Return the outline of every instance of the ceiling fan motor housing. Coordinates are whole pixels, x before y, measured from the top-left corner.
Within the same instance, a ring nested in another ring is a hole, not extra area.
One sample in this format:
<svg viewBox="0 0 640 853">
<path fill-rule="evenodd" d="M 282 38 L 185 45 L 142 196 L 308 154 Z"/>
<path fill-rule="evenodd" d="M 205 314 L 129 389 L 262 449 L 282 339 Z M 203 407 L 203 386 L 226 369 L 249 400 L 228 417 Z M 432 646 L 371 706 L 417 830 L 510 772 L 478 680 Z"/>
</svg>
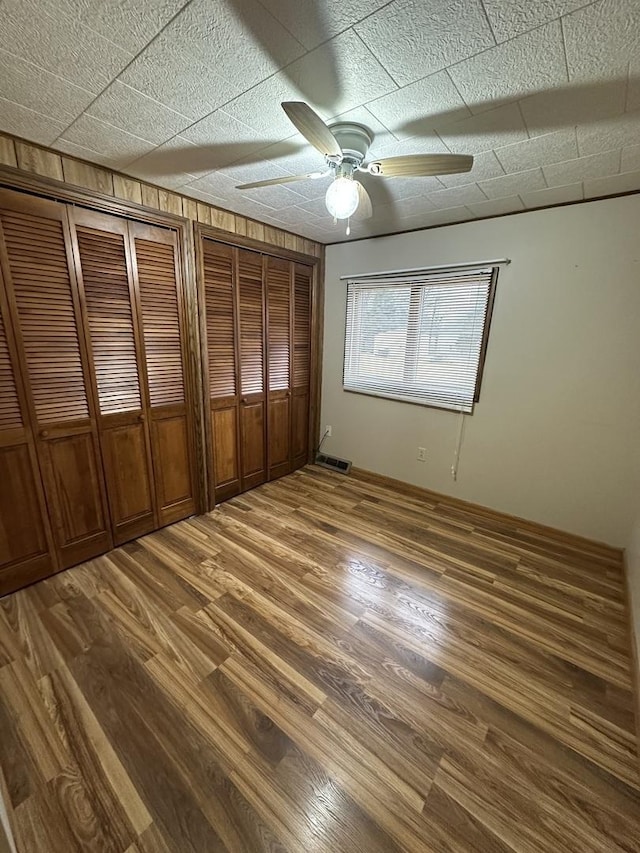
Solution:
<svg viewBox="0 0 640 853">
<path fill-rule="evenodd" d="M 368 129 L 361 125 L 350 123 L 338 123 L 330 126 L 331 131 L 342 149 L 344 156 L 344 161 L 352 164 L 355 169 L 362 163 L 372 142 L 372 135 Z"/>
</svg>

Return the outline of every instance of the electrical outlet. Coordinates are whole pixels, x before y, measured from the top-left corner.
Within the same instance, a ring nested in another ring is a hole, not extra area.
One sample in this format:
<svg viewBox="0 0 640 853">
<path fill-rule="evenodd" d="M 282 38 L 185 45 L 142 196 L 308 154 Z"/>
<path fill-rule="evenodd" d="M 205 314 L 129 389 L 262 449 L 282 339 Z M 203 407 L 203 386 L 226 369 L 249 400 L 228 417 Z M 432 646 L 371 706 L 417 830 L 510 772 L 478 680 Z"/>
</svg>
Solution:
<svg viewBox="0 0 640 853">
<path fill-rule="evenodd" d="M 332 427 L 331 425 L 327 425 L 325 428 L 325 433 L 326 437 L 331 437 L 332 435 Z"/>
<path fill-rule="evenodd" d="M 418 453 L 417 457 L 418 461 L 425 462 L 426 460 L 426 448 L 422 447 L 418 447 Z"/>
</svg>

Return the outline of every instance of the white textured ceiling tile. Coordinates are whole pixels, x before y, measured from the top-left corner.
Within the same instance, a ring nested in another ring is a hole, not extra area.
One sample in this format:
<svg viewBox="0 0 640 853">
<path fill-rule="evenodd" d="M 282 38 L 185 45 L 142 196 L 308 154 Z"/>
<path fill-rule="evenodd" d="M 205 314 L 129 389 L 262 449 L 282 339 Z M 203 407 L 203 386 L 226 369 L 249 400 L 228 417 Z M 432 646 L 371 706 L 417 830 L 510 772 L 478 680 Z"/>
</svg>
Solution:
<svg viewBox="0 0 640 853">
<path fill-rule="evenodd" d="M 633 113 L 628 113 L 607 121 L 581 125 L 577 127 L 578 150 L 581 155 L 586 155 L 625 147 L 636 144 L 640 138 L 640 110 Z"/>
<path fill-rule="evenodd" d="M 580 182 L 563 186 L 553 187 L 531 192 L 519 193 L 526 208 L 534 208 L 571 202 L 579 201 L 583 199 L 583 184 Z"/>
<path fill-rule="evenodd" d="M 20 105 L 0 97 L 0 118 L 2 130 L 13 135 L 44 145 L 51 145 L 59 134 L 65 130 L 66 125 Z"/>
<path fill-rule="evenodd" d="M 303 197 L 293 189 L 294 185 L 276 185 L 251 190 L 237 191 L 239 196 L 243 199 L 248 199 L 270 207 L 277 211 L 297 204 L 304 201 Z"/>
<path fill-rule="evenodd" d="M 479 0 L 456 1 L 446 0 L 396 0 L 356 26 L 355 29 L 397 82 L 402 87 L 492 46 L 495 42 Z"/>
<path fill-rule="evenodd" d="M 578 154 L 575 131 L 573 127 L 539 136 L 495 150 L 495 154 L 507 173 L 518 172 L 552 163 L 576 158 Z"/>
<path fill-rule="evenodd" d="M 91 105 L 87 112 L 92 116 L 157 144 L 163 143 L 191 124 L 191 119 L 172 110 L 152 99 L 116 80 Z"/>
<path fill-rule="evenodd" d="M 181 193 L 190 198 L 193 198 L 208 204 L 225 209 L 230 209 L 227 199 L 218 196 L 213 193 L 207 192 L 198 188 L 193 185 L 185 185 L 180 188 Z"/>
<path fill-rule="evenodd" d="M 61 14 L 53 14 L 51 9 L 36 0 L 4 0 L 0 9 L 0 48 L 14 55 L 27 59 L 34 64 L 84 89 L 98 93 L 131 61 L 132 55 L 81 24 L 75 18 Z"/>
<path fill-rule="evenodd" d="M 430 193 L 429 198 L 435 207 L 440 208 L 448 208 L 460 205 L 466 205 L 473 202 L 481 202 L 486 200 L 486 196 L 476 184 L 469 185 L 442 190 Z"/>
<path fill-rule="evenodd" d="M 290 65 L 286 70 L 289 78 L 307 98 L 313 107 L 314 103 L 324 105 L 324 115 L 336 116 L 358 107 L 395 89 L 396 84 L 383 67 L 372 55 L 353 30 L 348 30 Z"/>
<path fill-rule="evenodd" d="M 640 190 L 640 171 L 633 171 L 609 177 L 599 178 L 585 182 L 584 187 L 585 198 L 592 198 Z"/>
<path fill-rule="evenodd" d="M 434 211 L 436 206 L 431 202 L 428 196 L 425 193 L 418 196 L 411 197 L 394 201 L 393 204 L 386 206 L 391 210 L 399 217 L 407 217 Z M 378 207 L 374 209 L 377 211 Z"/>
<path fill-rule="evenodd" d="M 438 134 L 451 152 L 475 154 L 494 149 L 528 139 L 528 135 L 517 104 L 503 105 L 493 110 L 470 116 L 460 121 L 438 127 Z"/>
<path fill-rule="evenodd" d="M 352 31 L 348 31 L 288 66 L 287 71 L 276 74 L 225 105 L 226 112 L 263 134 L 282 139 L 295 135 L 296 131 L 280 106 L 282 101 L 303 99 L 326 120 L 361 106 L 365 102 L 380 96 L 396 88 L 392 80 Z M 336 73 L 340 83 L 339 87 L 333 86 Z"/>
<path fill-rule="evenodd" d="M 324 197 L 321 197 L 299 204 L 298 207 L 301 211 L 310 213 L 314 216 L 331 221 L 331 216 L 327 210 Z"/>
<path fill-rule="evenodd" d="M 425 197 L 429 193 L 437 192 L 443 189 L 443 185 L 437 177 L 426 177 L 412 178 L 407 177 L 389 178 L 381 178 L 371 177 L 366 180 L 367 188 L 372 195 L 377 192 L 390 200 L 396 201 L 418 197 Z M 431 210 L 432 204 L 427 204 Z"/>
<path fill-rule="evenodd" d="M 160 183 L 166 187 L 177 188 L 211 172 L 207 152 L 202 153 L 198 148 L 187 140 L 179 136 L 157 147 L 146 155 L 128 165 L 126 169 L 127 173 L 143 179 L 153 183 Z"/>
<path fill-rule="evenodd" d="M 449 149 L 435 133 L 427 134 L 402 141 L 388 140 L 382 144 L 375 138 L 367 155 L 366 162 L 377 159 L 415 154 L 449 153 Z"/>
<path fill-rule="evenodd" d="M 218 110 L 186 129 L 180 135 L 203 149 L 203 154 L 209 148 L 209 159 L 211 166 L 211 170 L 223 167 L 254 154 L 261 149 L 270 144 L 273 140 L 265 138 L 250 127 L 239 121 L 222 110 Z"/>
<path fill-rule="evenodd" d="M 586 0 L 484 0 L 484 4 L 493 30 L 499 42 L 509 39 L 559 17 L 584 5 Z"/>
<path fill-rule="evenodd" d="M 321 154 L 314 148 L 299 134 L 294 135 L 259 150 L 260 159 L 274 161 L 279 167 L 293 174 L 304 174 L 324 169 L 326 165 Z"/>
<path fill-rule="evenodd" d="M 85 147 L 59 137 L 52 146 L 56 151 L 67 154 L 75 158 L 112 169 L 125 170 L 121 165 L 117 158 L 108 157 Z M 158 179 L 153 183 L 161 183 Z"/>
<path fill-rule="evenodd" d="M 122 76 L 122 81 L 177 111 L 195 118 L 201 118 L 270 75 L 305 51 L 256 0 L 240 0 L 233 6 L 208 0 L 193 0 L 135 60 Z M 249 38 L 239 15 L 249 15 L 261 34 L 261 41 Z"/>
<path fill-rule="evenodd" d="M 524 205 L 520 197 L 517 195 L 512 197 L 496 199 L 479 203 L 473 203 L 469 205 L 469 208 L 474 215 L 480 218 L 501 215 L 524 209 Z"/>
<path fill-rule="evenodd" d="M 480 181 L 499 176 L 504 175 L 504 170 L 493 151 L 487 151 L 474 156 L 474 162 L 471 170 L 466 173 L 439 176 L 439 181 L 446 187 L 451 187 L 462 186 L 469 183 L 476 183 Z"/>
<path fill-rule="evenodd" d="M 305 200 L 313 200 L 319 198 L 324 198 L 331 179 L 329 176 L 314 180 L 311 179 L 293 183 L 286 185 Z"/>
<path fill-rule="evenodd" d="M 263 221 L 266 216 L 277 215 L 275 210 L 266 205 L 249 198 L 245 198 L 238 194 L 238 197 L 226 202 L 225 207 L 236 212 L 259 221 Z"/>
<path fill-rule="evenodd" d="M 410 138 L 430 130 L 436 125 L 456 121 L 469 115 L 469 111 L 446 71 L 440 71 L 367 104 L 368 109 L 375 116 L 400 139 Z"/>
<path fill-rule="evenodd" d="M 267 138 L 271 135 L 279 140 L 292 136 L 297 132 L 281 107 L 281 102 L 300 100 L 300 94 L 284 74 L 280 72 L 259 84 L 245 93 L 225 104 L 223 111 L 252 128 L 263 138 Z M 317 108 L 317 104 L 310 104 L 324 119 L 328 118 L 327 114 Z"/>
<path fill-rule="evenodd" d="M 543 170 L 549 186 L 561 186 L 576 182 L 618 174 L 620 167 L 620 150 L 615 150 L 582 157 L 573 160 L 546 166 Z"/>
<path fill-rule="evenodd" d="M 532 96 L 522 100 L 520 106 L 525 122 L 531 136 L 535 136 L 589 122 L 600 122 L 619 115 L 624 112 L 626 85 L 625 81 L 616 79 L 603 86 L 582 83 L 572 84 L 568 87 Z"/>
<path fill-rule="evenodd" d="M 142 49 L 178 12 L 186 4 L 186 0 L 116 0 L 47 0 L 46 5 L 75 17 L 81 22 L 111 41 L 134 53 Z"/>
<path fill-rule="evenodd" d="M 118 166 L 126 166 L 150 151 L 155 147 L 153 143 L 132 135 L 85 114 L 75 121 L 64 133 L 63 138 L 68 141 L 75 143 L 96 152 Z"/>
<path fill-rule="evenodd" d="M 387 4 L 389 0 L 351 0 L 347 3 L 342 0 L 324 0 L 320 3 L 315 0 L 304 2 L 300 0 L 262 0 L 264 6 L 303 44 L 309 49 L 313 48 L 333 37 Z"/>
<path fill-rule="evenodd" d="M 94 94 L 0 49 L 0 97 L 42 114 L 71 121 L 81 114 L 94 98 Z"/>
<path fill-rule="evenodd" d="M 317 219 L 328 217 L 329 213 L 325 208 L 322 214 L 316 214 L 311 210 L 299 207 L 295 205 L 274 212 L 274 215 L 284 227 L 290 227 L 304 221 L 306 217 L 319 218 Z"/>
<path fill-rule="evenodd" d="M 402 227 L 398 230 L 410 230 L 467 221 L 473 219 L 474 215 L 470 209 L 465 206 L 456 206 L 456 207 L 438 210 L 401 218 L 398 223 Z"/>
<path fill-rule="evenodd" d="M 616 77 L 626 77 L 629 63 L 635 60 L 640 52 L 640 4 L 635 0 L 600 0 L 568 15 L 563 20 L 563 26 L 569 75 L 570 79 L 590 82 Z"/>
<path fill-rule="evenodd" d="M 540 91 L 547 91 L 558 86 L 568 84 L 561 29 L 559 21 L 555 21 L 481 53 L 449 69 L 449 74 L 470 110 L 475 113 L 490 109 L 505 101 L 518 99 Z"/>
<path fill-rule="evenodd" d="M 510 174 L 504 176 L 481 182 L 479 185 L 487 197 L 491 199 L 507 198 L 518 194 L 524 191 L 531 191 L 545 188 L 546 184 L 541 169 L 537 168 L 531 170 Z"/>
<path fill-rule="evenodd" d="M 640 143 L 623 149 L 621 157 L 621 172 L 627 172 L 640 170 Z"/>
<path fill-rule="evenodd" d="M 626 103 L 626 111 L 630 112 L 636 110 L 640 110 L 640 56 L 630 61 L 628 76 L 627 94 Z"/>
<path fill-rule="evenodd" d="M 275 163 L 255 162 L 251 160 L 242 161 L 219 170 L 217 174 L 221 175 L 232 180 L 236 184 L 240 184 L 282 177 L 287 177 L 290 173 Z"/>
<path fill-rule="evenodd" d="M 199 119 L 212 112 L 227 100 L 229 88 L 225 79 L 203 63 L 190 57 L 184 49 L 175 49 L 170 42 L 163 42 L 158 39 L 146 50 L 138 56 L 119 78 L 122 82 L 174 110 L 188 116 L 193 120 Z"/>
</svg>

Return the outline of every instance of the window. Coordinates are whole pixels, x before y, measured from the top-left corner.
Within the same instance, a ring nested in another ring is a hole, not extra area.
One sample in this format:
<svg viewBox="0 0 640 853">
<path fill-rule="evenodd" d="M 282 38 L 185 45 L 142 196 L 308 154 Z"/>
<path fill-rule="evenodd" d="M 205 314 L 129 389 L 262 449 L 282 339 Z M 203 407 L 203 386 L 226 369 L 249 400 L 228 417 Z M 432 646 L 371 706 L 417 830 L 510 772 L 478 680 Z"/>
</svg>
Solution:
<svg viewBox="0 0 640 853">
<path fill-rule="evenodd" d="M 470 413 L 478 397 L 497 272 L 497 266 L 473 269 L 440 269 L 415 275 L 401 273 L 348 282 L 344 376 L 344 390 Z"/>
</svg>

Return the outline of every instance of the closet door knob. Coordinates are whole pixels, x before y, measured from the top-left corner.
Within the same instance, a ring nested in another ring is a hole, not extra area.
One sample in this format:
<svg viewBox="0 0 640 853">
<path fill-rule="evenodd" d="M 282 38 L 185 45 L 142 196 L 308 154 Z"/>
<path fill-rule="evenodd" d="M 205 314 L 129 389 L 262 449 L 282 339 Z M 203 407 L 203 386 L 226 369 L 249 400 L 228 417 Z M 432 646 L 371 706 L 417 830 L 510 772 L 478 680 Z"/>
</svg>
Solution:
<svg viewBox="0 0 640 853">
<path fill-rule="evenodd" d="M 49 432 L 47 430 L 43 430 L 39 432 L 40 438 L 46 438 L 49 436 Z"/>
</svg>

